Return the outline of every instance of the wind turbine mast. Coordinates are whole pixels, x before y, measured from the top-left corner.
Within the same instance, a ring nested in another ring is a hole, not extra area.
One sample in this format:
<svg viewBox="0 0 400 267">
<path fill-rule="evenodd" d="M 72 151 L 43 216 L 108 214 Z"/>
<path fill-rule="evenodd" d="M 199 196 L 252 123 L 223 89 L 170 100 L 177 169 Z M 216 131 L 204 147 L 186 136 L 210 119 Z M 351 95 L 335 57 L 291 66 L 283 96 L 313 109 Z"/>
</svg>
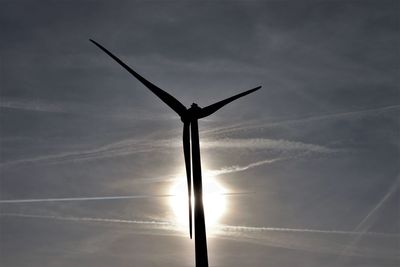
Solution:
<svg viewBox="0 0 400 267">
<path fill-rule="evenodd" d="M 195 103 L 188 109 L 174 97 L 150 82 L 137 73 L 117 57 L 101 45 L 91 39 L 89 40 L 101 49 L 123 67 L 172 109 L 180 116 L 183 123 L 183 147 L 188 187 L 189 224 L 190 239 L 192 237 L 192 205 L 191 201 L 192 189 L 192 183 L 193 181 L 194 199 L 194 211 L 195 257 L 196 267 L 208 267 L 208 258 L 205 220 L 203 202 L 201 163 L 199 139 L 198 120 L 212 114 L 227 104 L 237 99 L 253 92 L 261 88 L 261 86 L 251 89 L 218 102 L 203 108 L 201 108 Z M 190 151 L 192 152 L 190 156 Z"/>
<path fill-rule="evenodd" d="M 203 201 L 202 177 L 201 166 L 200 148 L 199 141 L 198 119 L 194 118 L 191 122 L 191 130 L 192 152 L 193 179 L 194 197 L 194 217 L 195 225 L 194 223 L 195 233 L 195 258 L 196 266 L 201 266 L 208 267 L 208 256 L 207 247 L 206 232 L 204 212 Z M 190 109 L 199 109 L 194 103 Z"/>
</svg>

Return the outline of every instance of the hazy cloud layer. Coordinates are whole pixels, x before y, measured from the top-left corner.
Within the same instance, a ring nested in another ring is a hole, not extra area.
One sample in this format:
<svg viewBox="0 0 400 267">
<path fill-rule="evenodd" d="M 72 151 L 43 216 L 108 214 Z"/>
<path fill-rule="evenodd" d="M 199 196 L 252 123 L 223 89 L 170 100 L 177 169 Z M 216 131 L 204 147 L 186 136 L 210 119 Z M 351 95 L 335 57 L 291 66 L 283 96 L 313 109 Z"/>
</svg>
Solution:
<svg viewBox="0 0 400 267">
<path fill-rule="evenodd" d="M 379 240 L 388 240 L 392 242 L 400 236 L 395 234 L 333 230 L 305 229 L 282 228 L 268 227 L 258 227 L 223 225 L 218 225 L 212 233 L 212 239 L 219 238 L 233 240 L 238 242 L 251 243 L 263 246 L 309 251 L 316 253 L 339 254 L 342 246 L 347 242 L 348 238 L 362 234 L 366 238 L 371 242 L 347 255 L 353 256 L 371 258 L 389 257 L 393 259 L 400 259 L 393 248 L 389 251 L 373 250 L 373 242 Z M 15 213 L 1 213 L 1 217 L 31 218 L 36 219 L 43 219 L 89 223 L 109 223 L 133 225 L 139 229 L 148 229 L 153 231 L 153 234 L 161 236 L 171 234 L 182 237 L 183 235 L 179 226 L 167 221 L 133 220 L 105 218 L 81 217 L 50 215 L 27 214 Z"/>
<path fill-rule="evenodd" d="M 235 267 L 244 266 L 305 266 L 309 267 L 399 266 L 399 197 L 398 182 L 400 150 L 399 33 L 399 3 L 391 0 L 372 1 L 140 1 L 58 1 L 2 0 L 0 11 L 0 27 L 2 34 L 0 45 L 0 194 L 2 200 L 68 199 L 73 197 L 130 196 L 151 196 L 168 195 L 171 186 L 184 177 L 180 118 L 87 39 L 92 38 L 111 50 L 141 74 L 176 97 L 186 106 L 196 101 L 202 107 L 259 85 L 264 88 L 229 105 L 199 123 L 205 178 L 208 171 L 231 192 L 258 192 L 229 198 L 228 209 L 221 222 L 220 235 L 209 239 L 210 265 Z M 0 203 L 0 266 L 142 266 L 193 266 L 193 244 L 185 233 L 173 230 L 174 215 L 165 197 L 86 201 L 55 201 L 24 203 Z"/>
</svg>

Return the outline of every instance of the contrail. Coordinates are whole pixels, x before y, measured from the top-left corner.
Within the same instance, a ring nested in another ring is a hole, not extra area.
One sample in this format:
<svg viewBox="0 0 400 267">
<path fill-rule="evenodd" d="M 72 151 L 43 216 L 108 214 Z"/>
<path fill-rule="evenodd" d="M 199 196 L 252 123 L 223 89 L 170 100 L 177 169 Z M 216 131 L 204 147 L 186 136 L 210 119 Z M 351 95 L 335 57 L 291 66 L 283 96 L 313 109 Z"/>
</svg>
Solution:
<svg viewBox="0 0 400 267">
<path fill-rule="evenodd" d="M 217 170 L 206 171 L 206 173 L 209 173 L 216 176 L 219 175 L 230 173 L 238 172 L 247 170 L 248 169 L 263 165 L 268 164 L 269 164 L 285 159 L 283 158 L 278 158 L 274 159 L 268 159 L 256 162 L 243 166 L 234 165 L 234 166 L 227 167 Z"/>
<path fill-rule="evenodd" d="M 250 163 L 247 165 L 239 166 L 241 165 L 235 165 L 227 167 L 224 167 L 220 169 L 214 170 L 210 170 L 205 172 L 206 174 L 208 173 L 212 175 L 218 176 L 219 175 L 238 172 L 245 171 L 252 168 L 268 164 L 270 164 L 281 161 L 293 159 L 304 156 L 305 155 L 311 151 L 306 151 L 304 152 L 298 153 L 297 155 L 293 155 L 289 156 L 276 158 L 272 159 L 267 159 Z"/>
<path fill-rule="evenodd" d="M 385 112 L 393 110 L 400 109 L 400 105 L 391 105 L 387 106 L 375 108 L 359 110 L 343 112 L 339 112 L 335 113 L 319 115 L 310 116 L 306 116 L 298 118 L 284 120 L 267 122 L 261 125 L 259 121 L 252 124 L 242 125 L 244 124 L 238 124 L 238 126 L 234 125 L 229 127 L 222 128 L 215 130 L 209 130 L 204 133 L 213 135 L 218 134 L 235 132 L 243 130 L 259 129 L 265 127 L 286 124 L 298 123 L 314 121 L 335 118 L 359 115 L 366 115 L 370 113 L 377 112 Z"/>
<path fill-rule="evenodd" d="M 140 153 L 150 152 L 157 148 L 165 146 L 171 142 L 171 140 L 151 140 L 153 141 L 138 139 L 127 139 L 120 141 L 111 143 L 90 149 L 77 151 L 73 151 L 56 154 L 46 155 L 29 158 L 26 158 L 10 161 L 0 163 L 0 168 L 11 167 L 19 164 L 34 163 L 39 163 L 54 164 L 75 161 L 91 160 L 111 157 L 128 155 Z"/>
<path fill-rule="evenodd" d="M 37 100 L 13 98 L 2 98 L 0 102 L 0 108 L 3 108 L 16 109 L 34 111 L 58 113 L 64 113 L 66 109 L 58 104 L 51 103 L 47 103 Z"/>
<path fill-rule="evenodd" d="M 52 163 L 54 164 L 73 161 L 80 161 L 128 155 L 137 153 L 150 152 L 161 147 L 166 147 L 177 146 L 178 139 L 152 140 L 151 142 L 143 140 L 128 139 L 95 148 L 81 151 L 74 151 L 50 155 L 46 155 L 30 158 L 21 159 L 0 163 L 0 168 L 11 167 L 19 164 L 32 163 Z M 242 130 L 248 130 L 283 124 L 298 123 L 310 121 L 350 116 L 368 114 L 374 112 L 384 112 L 399 109 L 400 105 L 389 106 L 355 111 L 343 112 L 292 119 L 263 123 L 257 122 L 257 125 L 247 125 L 239 124 L 229 127 L 221 128 L 216 130 L 202 131 L 202 133 L 214 135 L 217 134 L 235 132 Z M 297 148 L 301 147 L 305 149 L 310 149 L 316 151 L 328 152 L 331 149 L 311 144 L 306 144 L 284 140 L 269 140 L 265 139 L 263 143 L 264 146 L 272 146 L 279 147 L 278 142 L 280 142 L 286 150 L 289 144 Z M 239 144 L 244 147 L 246 142 L 248 145 L 253 146 L 255 145 L 249 141 Z M 215 141 L 213 145 L 219 145 Z M 233 141 L 230 146 L 235 144 Z"/>
<path fill-rule="evenodd" d="M 350 243 L 346 245 L 346 246 L 341 252 L 337 261 L 339 261 L 343 256 L 347 254 L 353 249 L 355 244 L 364 236 L 370 232 L 367 232 L 371 225 L 367 225 L 368 221 L 372 218 L 389 198 L 396 192 L 400 178 L 398 177 L 397 177 L 393 184 L 392 184 L 387 192 L 381 199 L 368 213 L 354 229 L 354 231 L 358 233 Z"/>
<path fill-rule="evenodd" d="M 131 224 L 148 225 L 170 226 L 174 225 L 172 223 L 164 221 L 150 221 L 138 220 L 116 219 L 108 218 L 86 217 L 63 216 L 51 215 L 42 215 L 34 214 L 12 213 L 0 213 L 1 218 L 2 217 L 20 217 L 27 218 L 50 219 L 58 220 L 75 221 L 83 221 L 96 222 L 119 223 Z"/>
<path fill-rule="evenodd" d="M 0 163 L 0 168 L 12 167 L 21 164 L 34 164 L 38 163 L 51 164 L 58 164 L 67 162 L 91 160 L 136 154 L 141 153 L 147 153 L 158 149 L 173 148 L 179 148 L 180 144 L 178 139 L 172 138 L 173 139 L 152 140 L 152 141 L 137 139 L 128 139 L 112 143 L 95 148 L 86 150 L 66 152 L 57 154 L 40 156 L 29 158 L 19 159 Z M 295 150 L 304 150 L 322 153 L 336 152 L 334 149 L 329 148 L 318 145 L 286 140 L 279 140 L 261 138 L 257 139 L 233 139 L 209 140 L 202 142 L 203 149 L 227 148 L 252 149 L 272 149 L 284 151 Z"/>
<path fill-rule="evenodd" d="M 166 194 L 164 195 L 148 195 L 120 196 L 116 196 L 94 197 L 85 197 L 63 198 L 54 198 L 32 199 L 22 199 L 4 200 L 0 200 L 0 204 L 23 203 L 47 202 L 53 202 L 74 201 L 84 201 L 105 200 L 110 200 L 131 199 L 152 198 L 158 198 L 175 196 L 176 195 Z"/>
<path fill-rule="evenodd" d="M 283 151 L 294 150 L 305 150 L 314 152 L 325 153 L 335 152 L 335 150 L 319 145 L 312 144 L 295 141 L 292 141 L 280 139 L 254 138 L 246 138 L 248 139 L 237 138 L 233 139 L 229 138 L 223 138 L 225 139 L 209 140 L 205 140 L 202 144 L 202 148 L 206 149 L 213 148 L 225 148 L 256 149 L 271 149 Z"/>
<path fill-rule="evenodd" d="M 370 218 L 375 214 L 390 197 L 395 193 L 398 188 L 398 184 L 400 180 L 398 177 L 393 184 L 391 186 L 388 191 L 376 205 L 370 211 L 363 219 L 355 228 L 355 231 L 362 231 L 362 229 L 368 229 L 365 225 Z"/>
<path fill-rule="evenodd" d="M 52 215 L 25 214 L 23 213 L 0 213 L 0 217 L 23 217 L 28 218 L 51 219 L 57 220 L 78 221 L 98 222 L 113 223 L 117 223 L 149 225 L 156 225 L 171 226 L 171 229 L 175 230 L 176 225 L 169 221 L 157 221 L 133 220 L 121 219 L 109 218 L 87 217 L 62 216 Z M 309 233 L 313 234 L 344 235 L 356 235 L 360 233 L 355 231 L 331 230 L 306 229 L 296 228 L 261 227 L 244 226 L 222 225 L 218 225 L 214 228 L 226 234 L 237 232 L 274 232 Z M 400 237 L 400 234 L 394 234 L 375 232 L 365 232 L 365 234 L 370 236 L 387 237 Z"/>
<path fill-rule="evenodd" d="M 0 200 L 0 204 L 8 204 L 27 203 L 50 202 L 57 202 L 80 201 L 87 201 L 106 200 L 110 200 L 133 199 L 156 198 L 173 197 L 177 196 L 173 194 L 163 194 L 161 195 L 137 195 L 115 196 L 93 197 L 84 197 L 62 198 L 53 198 L 31 199 L 18 199 Z M 230 193 L 221 193 L 221 195 L 230 196 L 236 196 L 249 194 L 254 192 L 232 192 Z"/>
<path fill-rule="evenodd" d="M 331 240 L 327 237 L 330 235 L 334 236 L 337 235 L 346 237 L 358 234 L 351 231 L 329 230 L 304 229 L 288 228 L 264 227 L 237 226 L 227 225 L 218 225 L 216 231 L 211 235 L 215 238 L 225 239 L 240 242 L 246 242 L 263 246 L 269 246 L 290 249 L 323 253 L 336 254 L 340 252 L 340 244 L 335 243 L 326 243 L 322 244 L 317 241 Z M 0 217 L 12 217 L 55 220 L 88 223 L 98 223 L 128 225 L 134 225 L 145 230 L 151 230 L 147 234 L 171 235 L 182 236 L 182 227 L 170 221 L 150 220 L 135 220 L 108 218 L 64 216 L 16 213 L 0 213 Z M 398 259 L 398 254 L 394 249 L 384 253 L 366 248 L 357 252 L 356 256 L 372 256 Z M 375 238 L 398 238 L 400 234 L 394 234 L 367 232 L 365 234 Z M 272 233 L 291 234 L 307 234 L 306 237 L 298 237 L 297 239 L 291 235 L 278 236 L 272 235 Z M 315 236 L 311 240 L 306 238 L 310 234 L 324 235 L 324 237 L 315 241 Z"/>
<path fill-rule="evenodd" d="M 361 233 L 371 236 L 392 237 L 400 237 L 400 234 L 396 234 L 376 232 L 364 232 L 356 231 L 334 230 L 325 230 L 313 229 L 291 228 L 267 227 L 260 227 L 242 226 L 220 225 L 217 228 L 226 232 L 265 232 L 263 231 L 272 232 L 281 232 L 304 233 L 320 234 L 337 235 L 358 235 Z"/>
</svg>

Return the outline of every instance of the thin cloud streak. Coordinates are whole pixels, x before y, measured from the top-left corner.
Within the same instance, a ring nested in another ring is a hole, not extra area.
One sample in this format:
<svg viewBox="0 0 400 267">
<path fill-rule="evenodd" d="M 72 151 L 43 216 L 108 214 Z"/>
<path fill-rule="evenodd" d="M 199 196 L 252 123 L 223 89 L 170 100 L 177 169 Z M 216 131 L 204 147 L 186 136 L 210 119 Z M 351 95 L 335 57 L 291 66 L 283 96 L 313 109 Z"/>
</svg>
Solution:
<svg viewBox="0 0 400 267">
<path fill-rule="evenodd" d="M 157 227 L 160 226 L 174 226 L 170 222 L 162 221 L 156 221 L 134 220 L 118 219 L 108 218 L 86 217 L 63 216 L 53 215 L 26 214 L 22 213 L 0 213 L 0 217 L 16 217 L 29 218 L 46 219 L 61 220 L 68 221 L 95 222 L 118 223 L 132 224 L 145 225 L 149 225 Z"/>
<path fill-rule="evenodd" d="M 123 156 L 139 153 L 144 153 L 167 147 L 181 147 L 180 139 L 174 139 L 156 140 L 148 141 L 150 140 L 128 139 L 87 150 L 67 152 L 53 155 L 46 155 L 35 157 L 4 162 L 0 164 L 0 168 L 4 168 L 16 166 L 20 164 L 32 164 L 37 163 L 54 164 L 77 161 L 93 160 L 112 157 Z M 249 139 L 227 139 L 208 141 L 206 140 L 200 144 L 204 149 L 227 148 L 258 149 L 302 150 L 308 150 L 312 152 L 327 153 L 338 151 L 337 150 L 318 145 L 292 141 L 286 140 L 278 140 L 261 138 Z M 360 115 L 366 115 L 376 112 L 385 112 L 399 109 L 400 105 L 393 105 L 384 107 L 354 111 L 336 113 L 317 116 L 312 116 L 295 119 L 272 122 L 261 124 L 258 121 L 257 125 L 246 125 L 248 126 L 239 125 L 215 130 L 205 131 L 208 134 L 213 134 L 230 133 L 244 130 L 248 130 L 276 125 L 308 122 L 310 121 Z"/>
<path fill-rule="evenodd" d="M 139 224 L 140 225 L 152 225 L 156 226 L 160 225 L 165 226 L 171 226 L 170 230 L 176 230 L 177 225 L 169 221 L 143 220 L 135 220 L 121 219 L 109 218 L 87 217 L 62 216 L 54 215 L 24 214 L 26 213 L 0 213 L 0 217 L 16 217 L 29 218 L 48 219 L 72 221 L 102 222 L 109 223 Z M 330 230 L 309 229 L 291 228 L 267 227 L 238 226 L 230 225 L 216 225 L 215 229 L 219 230 L 220 235 L 223 231 L 225 235 L 226 234 L 238 232 L 281 232 L 304 233 L 317 234 L 340 235 L 356 235 L 360 233 L 356 231 Z M 400 237 L 400 234 L 395 234 L 376 232 L 365 232 L 366 235 L 384 237 Z"/>
<path fill-rule="evenodd" d="M 323 146 L 305 143 L 285 140 L 278 140 L 262 138 L 242 139 L 235 139 L 228 138 L 212 141 L 208 141 L 202 142 L 202 148 L 233 148 L 250 149 L 254 150 L 259 149 L 270 149 L 283 151 L 290 150 L 307 150 L 313 152 L 326 153 L 335 152 L 336 150 L 328 148 Z"/>
<path fill-rule="evenodd" d="M 217 134 L 234 133 L 239 131 L 255 129 L 259 129 L 265 127 L 292 124 L 309 122 L 323 120 L 340 118 L 345 117 L 357 116 L 370 115 L 375 113 L 378 114 L 383 112 L 387 112 L 394 111 L 400 109 L 400 105 L 391 105 L 389 106 L 359 110 L 333 113 L 329 114 L 319 115 L 306 116 L 298 118 L 267 122 L 261 123 L 257 121 L 247 125 L 239 124 L 227 127 L 221 127 L 221 129 L 204 131 L 205 134 Z"/>
<path fill-rule="evenodd" d="M 123 196 L 118 196 L 96 197 L 86 197 L 64 198 L 54 198 L 32 199 L 22 199 L 4 200 L 0 200 L 0 204 L 10 204 L 27 203 L 48 202 L 57 202 L 78 201 L 85 201 L 106 200 L 111 200 L 132 199 L 152 198 L 156 198 L 171 197 L 176 195 L 166 194 L 164 195 L 145 195 Z"/>
<path fill-rule="evenodd" d="M 219 238 L 239 242 L 243 242 L 262 246 L 279 248 L 325 254 L 338 255 L 341 249 L 341 244 L 347 240 L 350 235 L 337 234 L 333 235 L 331 234 L 320 236 L 313 233 L 310 235 L 306 235 L 302 232 L 283 232 L 269 231 L 267 235 L 260 232 L 247 233 L 241 232 L 234 232 L 224 235 L 216 236 Z M 384 236 L 370 235 L 371 243 L 362 247 L 358 248 L 350 255 L 365 258 L 371 258 L 391 260 L 398 260 L 399 258 L 397 250 L 390 247 L 377 250 L 373 245 L 375 240 L 379 240 L 383 238 L 386 240 L 397 240 L 398 236 Z M 340 241 L 333 241 L 332 236 L 335 240 L 340 238 Z"/>
<path fill-rule="evenodd" d="M 92 160 L 111 157 L 131 155 L 131 154 L 151 152 L 157 149 L 168 147 L 180 147 L 180 139 L 151 140 L 126 139 L 118 142 L 112 143 L 96 148 L 86 150 L 69 152 L 51 155 L 46 155 L 0 163 L 0 168 L 10 167 L 21 164 L 38 163 L 54 164 L 77 161 Z M 211 141 L 206 140 L 201 144 L 203 149 L 228 148 L 259 149 L 302 150 L 308 150 L 312 152 L 327 153 L 334 152 L 337 150 L 318 145 L 286 140 L 278 140 L 261 138 L 249 139 L 231 139 L 226 139 Z M 400 105 L 392 105 L 390 106 L 354 111 L 336 113 L 316 116 L 305 117 L 297 119 L 285 120 L 274 122 L 268 122 L 263 124 L 251 125 L 244 126 L 240 125 L 214 130 L 205 131 L 204 133 L 211 134 L 231 133 L 243 130 L 248 130 L 276 125 L 307 122 L 311 121 L 359 115 L 366 115 L 376 112 L 385 112 L 399 109 Z M 55 105 L 44 106 L 38 109 L 47 110 L 62 110 Z M 21 104 L 16 104 L 11 101 L 2 103 L 6 106 L 24 106 Z M 35 103 L 28 102 L 28 107 L 35 108 Z"/>
<path fill-rule="evenodd" d="M 382 198 L 370 211 L 363 219 L 355 228 L 355 231 L 360 231 L 362 232 L 368 230 L 369 227 L 368 227 L 367 223 L 377 212 L 391 196 L 395 193 L 398 188 L 398 185 L 400 180 L 398 177 L 391 186 L 387 192 Z"/>
<path fill-rule="evenodd" d="M 267 227 L 235 226 L 230 225 L 219 225 L 214 228 L 215 232 L 209 237 L 230 240 L 255 244 L 263 246 L 275 247 L 322 253 L 338 255 L 340 251 L 341 244 L 336 241 L 332 243 L 328 240 L 328 236 L 347 238 L 359 234 L 359 232 L 352 231 L 332 230 L 306 229 Z M 129 225 L 134 225 L 143 229 L 152 230 L 147 234 L 166 235 L 183 236 L 182 227 L 169 221 L 147 220 L 134 220 L 107 218 L 87 217 L 62 216 L 56 215 L 47 215 L 16 213 L 0 213 L 0 217 L 14 217 L 68 221 L 90 223 L 124 224 Z M 371 257 L 398 258 L 397 252 L 391 251 L 384 253 L 367 248 L 358 248 L 358 250 L 353 252 L 355 256 Z M 398 239 L 400 235 L 374 232 L 365 232 L 364 235 L 373 238 Z M 307 239 L 310 235 L 315 236 L 311 240 Z M 320 239 L 315 239 L 319 235 L 325 236 Z M 313 242 L 305 242 L 305 239 Z M 318 242 L 326 242 L 321 244 Z M 156 230 L 161 232 L 154 232 Z"/>
<path fill-rule="evenodd" d="M 156 121 L 176 119 L 174 117 L 163 113 L 157 114 L 152 114 L 142 110 L 133 109 L 132 107 L 122 108 L 120 107 L 117 109 L 111 106 L 107 107 L 103 106 L 98 106 L 87 104 L 68 102 L 47 102 L 40 99 L 19 98 L 1 97 L 0 100 L 0 109 L 8 109 L 35 112 L 58 113 L 68 114 L 78 116 L 84 116 L 98 118 L 103 118 L 127 120 L 131 123 L 133 119 L 136 121 L 151 120 Z M 133 117 L 132 113 L 136 115 Z"/>
<path fill-rule="evenodd" d="M 42 112 L 62 113 L 66 112 L 66 108 L 57 104 L 50 103 L 46 103 L 38 100 L 25 99 L 13 98 L 6 98 L 2 97 L 0 103 L 0 108 L 16 109 L 21 110 L 35 111 Z"/>
<path fill-rule="evenodd" d="M 354 231 L 358 233 L 351 242 L 348 243 L 345 247 L 340 253 L 337 262 L 338 262 L 345 256 L 351 255 L 353 249 L 355 249 L 355 245 L 365 236 L 366 236 L 370 227 L 372 226 L 373 222 L 369 222 L 374 218 L 375 215 L 382 207 L 391 197 L 395 193 L 398 188 L 399 182 L 400 180 L 398 176 L 387 192 L 378 202 L 368 213 L 354 229 Z"/>
<path fill-rule="evenodd" d="M 9 204 L 30 203 L 53 202 L 62 202 L 77 201 L 81 201 L 114 200 L 134 199 L 157 198 L 174 197 L 177 195 L 171 194 L 164 194 L 160 195 L 143 195 L 121 196 L 115 196 L 93 197 L 83 197 L 61 198 L 52 198 L 30 199 L 18 199 L 0 200 L 0 204 Z M 234 192 L 230 193 L 223 193 L 220 195 L 230 196 L 234 196 L 248 194 L 252 192 Z"/>
<path fill-rule="evenodd" d="M 260 227 L 242 226 L 220 225 L 216 227 L 216 228 L 221 230 L 225 232 L 279 232 L 305 233 L 317 234 L 340 235 L 357 235 L 361 233 L 356 231 L 332 230 L 324 230 L 312 229 L 290 228 L 268 227 Z M 400 234 L 396 234 L 376 232 L 365 232 L 365 234 L 370 236 L 391 237 L 400 237 Z"/>
<path fill-rule="evenodd" d="M 180 140 L 176 139 L 170 139 L 154 141 L 150 142 L 147 140 L 126 139 L 121 141 L 95 148 L 81 151 L 75 151 L 51 155 L 46 155 L 0 163 L 0 168 L 11 167 L 20 164 L 41 162 L 54 164 L 73 161 L 91 160 L 110 157 L 128 155 L 138 153 L 150 152 L 157 148 L 164 147 L 176 147 L 180 145 Z M 332 149 L 317 145 L 285 140 L 261 139 L 225 139 L 217 141 L 206 141 L 201 144 L 203 148 L 225 148 L 229 146 L 231 148 L 256 148 L 260 146 L 263 148 L 290 149 L 308 149 L 319 152 L 332 152 Z M 216 134 L 237 132 L 238 131 L 284 124 L 299 123 L 327 119 L 359 115 L 366 115 L 376 112 L 385 112 L 399 109 L 400 105 L 393 105 L 389 106 L 355 111 L 343 112 L 285 120 L 261 124 L 257 121 L 257 125 L 239 125 L 201 132 L 207 134 Z M 4 107 L 23 107 L 36 109 L 47 110 L 63 110 L 55 105 L 38 105 L 34 102 L 26 102 L 30 104 L 24 104 L 17 102 L 9 101 L 0 103 Z"/>
<path fill-rule="evenodd" d="M 51 155 L 47 155 L 11 161 L 1 163 L 0 168 L 12 167 L 21 164 L 32 164 L 36 163 L 55 164 L 78 161 L 92 160 L 106 158 L 121 156 L 125 156 L 140 153 L 146 153 L 167 148 L 181 148 L 181 140 L 174 139 L 154 140 L 128 139 L 113 143 L 108 144 L 97 148 L 79 151 L 75 151 Z M 336 150 L 318 145 L 304 143 L 285 140 L 278 140 L 260 138 L 256 139 L 225 139 L 212 141 L 206 140 L 200 144 L 203 149 L 224 149 L 228 148 L 237 149 L 273 149 L 282 151 L 295 150 L 306 150 L 311 152 L 326 153 L 335 152 Z"/>
<path fill-rule="evenodd" d="M 269 164 L 282 160 L 284 160 L 284 158 L 278 158 L 274 159 L 268 159 L 252 163 L 244 166 L 240 166 L 236 165 L 219 169 L 220 170 L 213 170 L 206 172 L 209 173 L 210 175 L 214 175 L 216 176 L 224 174 L 233 173 L 248 170 L 248 169 L 260 166 L 267 164 Z"/>
<path fill-rule="evenodd" d="M 95 148 L 86 150 L 68 152 L 50 155 L 47 155 L 11 161 L 1 163 L 0 167 L 4 168 L 6 167 L 10 167 L 21 164 L 38 163 L 54 164 L 68 162 L 90 160 L 110 157 L 127 155 L 137 153 L 148 152 L 153 150 L 154 148 L 144 146 L 149 142 L 145 141 L 136 139 L 127 139 L 122 141 L 109 144 Z"/>
</svg>

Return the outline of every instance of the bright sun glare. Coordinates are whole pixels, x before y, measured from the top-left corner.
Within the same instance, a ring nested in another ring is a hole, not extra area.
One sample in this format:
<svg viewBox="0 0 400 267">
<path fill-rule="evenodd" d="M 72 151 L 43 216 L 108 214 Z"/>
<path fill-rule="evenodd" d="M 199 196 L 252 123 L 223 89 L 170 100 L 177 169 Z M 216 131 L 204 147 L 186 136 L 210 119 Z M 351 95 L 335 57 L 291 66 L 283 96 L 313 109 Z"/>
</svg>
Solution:
<svg viewBox="0 0 400 267">
<path fill-rule="evenodd" d="M 226 210 L 226 191 L 221 184 L 218 183 L 213 176 L 204 175 L 203 180 L 203 198 L 205 218 L 207 229 L 209 229 L 216 225 Z M 182 226 L 182 230 L 188 230 L 188 200 L 187 183 L 185 177 L 180 177 L 172 186 L 170 192 L 174 196 L 170 198 L 170 205 L 176 217 L 177 223 Z M 194 210 L 194 200 L 192 194 L 192 206 Z"/>
</svg>

